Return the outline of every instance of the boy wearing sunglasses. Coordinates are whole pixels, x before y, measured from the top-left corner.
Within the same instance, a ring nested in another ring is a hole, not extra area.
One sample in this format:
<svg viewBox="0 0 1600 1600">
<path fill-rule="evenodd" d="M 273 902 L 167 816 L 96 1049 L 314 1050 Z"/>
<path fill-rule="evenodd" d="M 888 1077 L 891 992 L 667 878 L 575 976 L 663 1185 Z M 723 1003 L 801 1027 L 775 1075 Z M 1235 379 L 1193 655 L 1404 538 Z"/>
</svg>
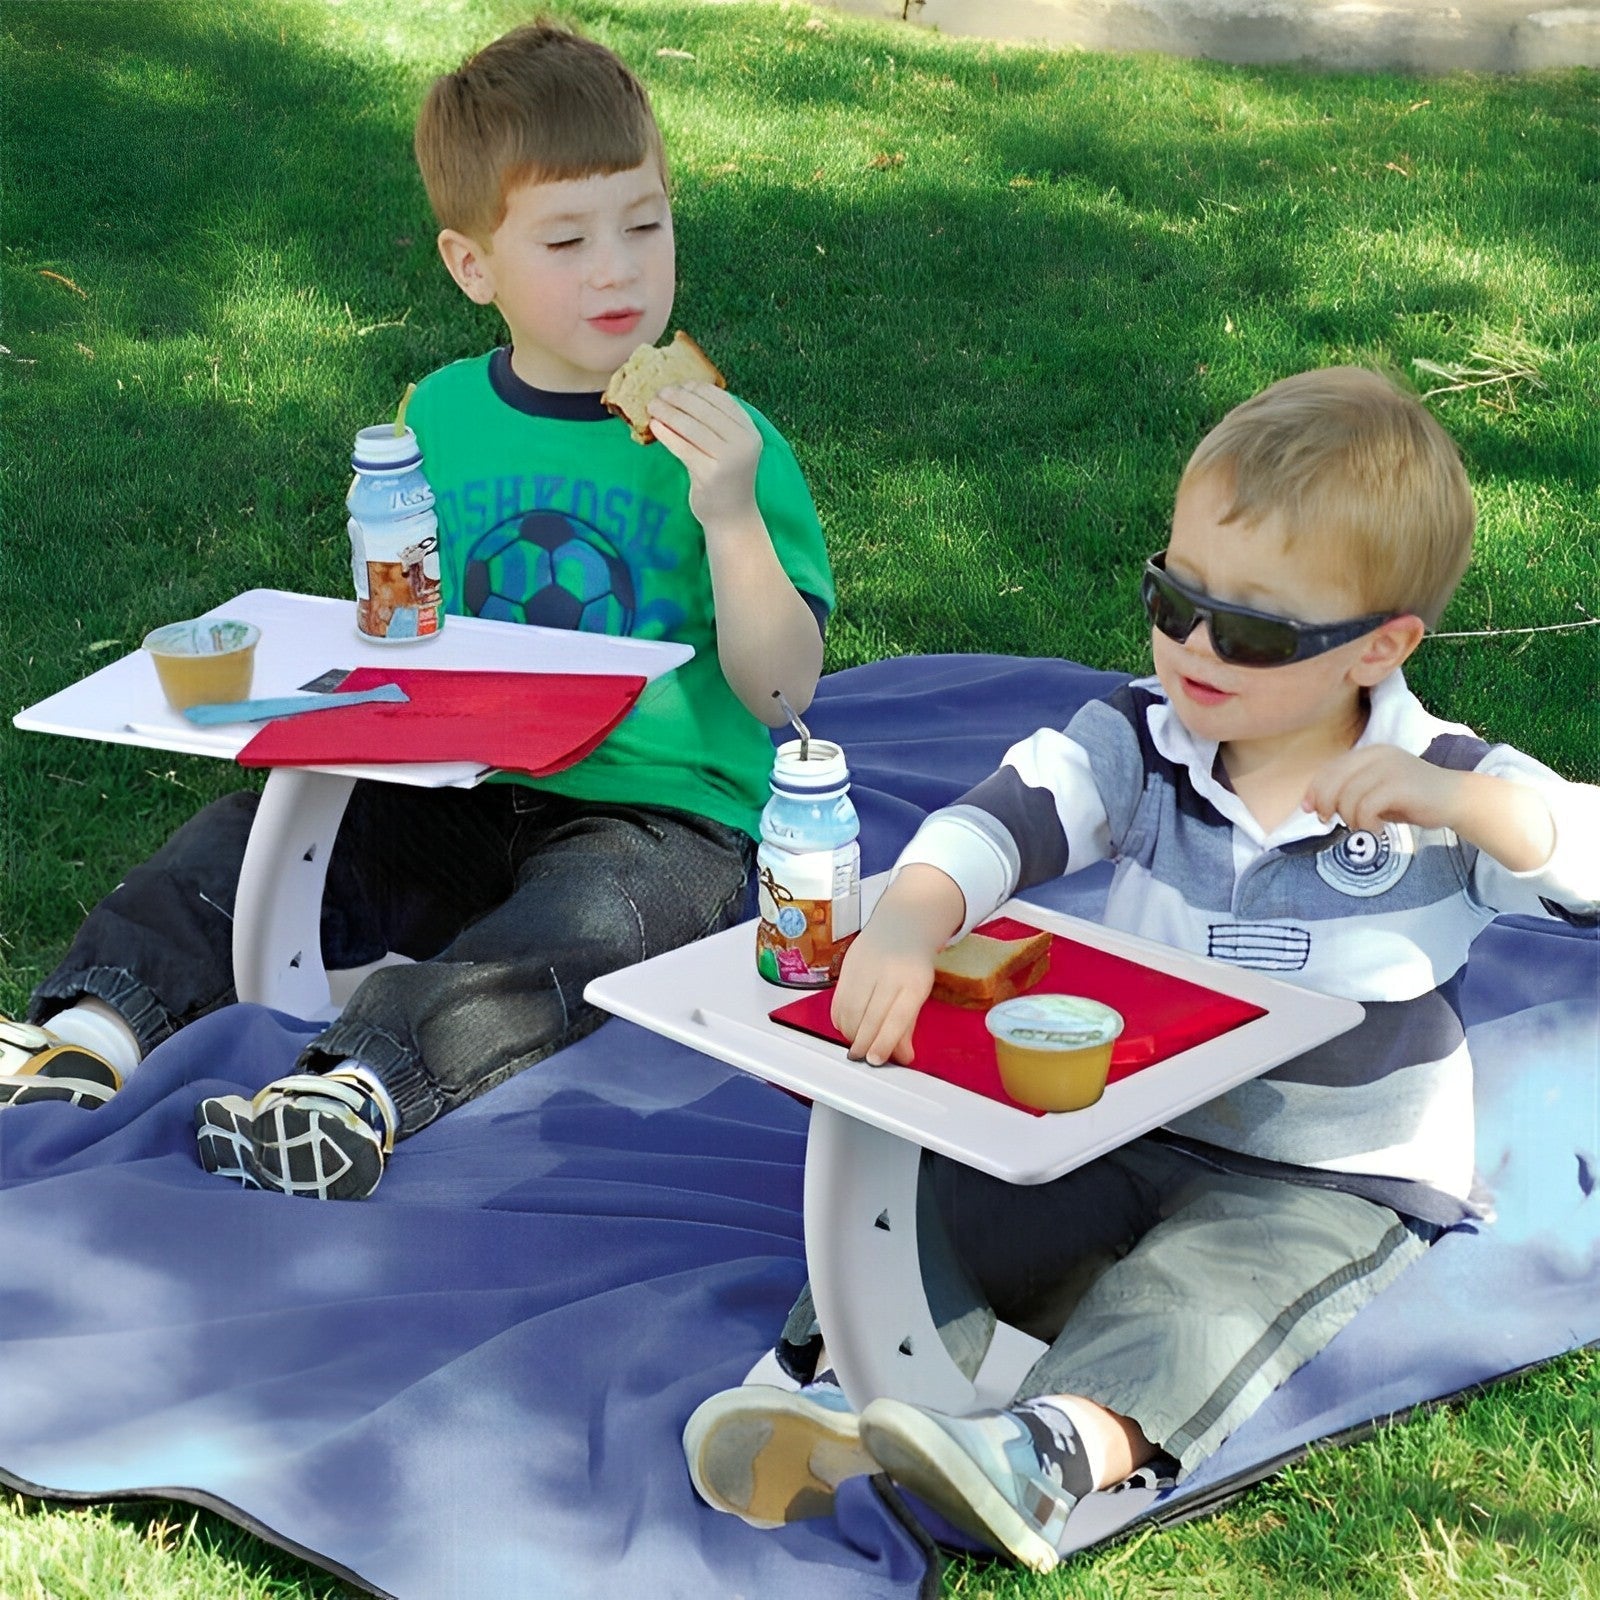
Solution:
<svg viewBox="0 0 1600 1600">
<path fill-rule="evenodd" d="M 1444 1230 L 1474 1215 L 1472 1075 L 1456 994 L 1471 939 L 1501 910 L 1592 922 L 1600 895 L 1600 793 L 1426 713 L 1400 671 L 1445 606 L 1469 560 L 1475 508 L 1455 447 L 1421 404 L 1373 373 L 1346 367 L 1290 377 L 1232 411 L 1197 448 L 1179 484 L 1169 545 L 1142 573 L 1156 671 L 1012 747 L 993 776 L 924 822 L 844 964 L 831 1013 L 857 1059 L 910 1063 L 912 1024 L 932 985 L 934 955 L 1020 890 L 1109 857 L 1117 863 L 1104 921 L 1175 946 L 1364 1002 L 1366 1020 L 1353 1030 L 1050 1184 L 1015 1187 L 943 1158 L 925 1155 L 917 1226 L 929 1304 L 953 1357 L 972 1375 L 999 1316 L 1051 1342 L 1006 1410 L 957 1418 L 887 1398 L 854 1415 L 828 1373 L 808 1295 L 792 1312 L 778 1354 L 800 1391 L 750 1385 L 706 1400 L 684 1434 L 693 1478 L 708 1502 L 764 1526 L 824 1512 L 845 1475 L 882 1470 L 967 1533 L 1039 1571 L 1048 1570 L 1072 1505 L 1159 1457 L 1186 1475 Z"/>
</svg>

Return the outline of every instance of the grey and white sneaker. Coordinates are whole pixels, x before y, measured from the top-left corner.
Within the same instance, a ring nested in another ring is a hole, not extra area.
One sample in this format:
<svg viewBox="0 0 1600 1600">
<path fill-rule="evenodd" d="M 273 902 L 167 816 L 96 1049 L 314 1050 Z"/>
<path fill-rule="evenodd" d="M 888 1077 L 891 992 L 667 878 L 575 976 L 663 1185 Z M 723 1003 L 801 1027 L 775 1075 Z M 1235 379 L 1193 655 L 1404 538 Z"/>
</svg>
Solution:
<svg viewBox="0 0 1600 1600">
<path fill-rule="evenodd" d="M 122 1085 L 122 1076 L 115 1066 L 97 1053 L 60 1039 L 46 1029 L 0 1017 L 0 1107 L 42 1100 L 63 1100 L 91 1110 L 104 1104 Z"/>
<path fill-rule="evenodd" d="M 862 1443 L 893 1482 L 923 1500 L 953 1525 L 1038 1573 L 1050 1572 L 1058 1563 L 1057 1544 L 1078 1497 L 1063 1487 L 1059 1471 L 1041 1459 L 1032 1431 L 1012 1413 L 989 1411 L 957 1418 L 894 1399 L 878 1399 L 867 1406 L 859 1419 Z"/>
<path fill-rule="evenodd" d="M 712 1395 L 695 1410 L 684 1429 L 683 1445 L 694 1487 L 708 1504 L 760 1528 L 774 1528 L 790 1522 L 831 1515 L 836 1487 L 848 1477 L 877 1472 L 878 1466 L 862 1446 L 856 1416 L 838 1385 L 815 1382 L 795 1391 L 754 1383 Z"/>
<path fill-rule="evenodd" d="M 393 1145 L 393 1125 L 379 1101 L 358 1080 L 339 1074 L 297 1074 L 273 1081 L 249 1100 L 239 1095 L 202 1099 L 195 1111 L 197 1150 L 205 1170 L 234 1179 L 248 1187 L 323 1199 L 363 1199 L 376 1188 Z"/>
</svg>

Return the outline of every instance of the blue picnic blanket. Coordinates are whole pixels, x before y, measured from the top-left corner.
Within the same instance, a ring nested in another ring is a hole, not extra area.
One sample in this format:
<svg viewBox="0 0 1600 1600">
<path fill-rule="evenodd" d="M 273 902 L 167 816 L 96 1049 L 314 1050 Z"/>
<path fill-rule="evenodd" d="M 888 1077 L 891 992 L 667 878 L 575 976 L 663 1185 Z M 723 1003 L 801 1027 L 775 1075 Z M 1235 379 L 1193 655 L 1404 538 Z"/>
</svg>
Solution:
<svg viewBox="0 0 1600 1600">
<path fill-rule="evenodd" d="M 0 1478 L 34 1493 L 78 1499 L 149 1493 L 207 1505 L 368 1588 L 412 1600 L 636 1594 L 852 1600 L 933 1592 L 938 1562 L 868 1478 L 847 1484 L 837 1517 L 761 1533 L 699 1504 L 683 1469 L 678 1436 L 701 1398 L 742 1378 L 772 1340 L 804 1273 L 800 1219 L 806 1109 L 788 1096 L 620 1020 L 408 1140 L 368 1202 L 322 1203 L 244 1191 L 198 1168 L 190 1117 L 201 1094 L 252 1091 L 288 1069 L 310 1025 L 254 1006 L 210 1015 L 156 1050 L 112 1103 L 94 1113 L 45 1102 L 0 1111 Z M 1500 922 L 1478 942 L 1464 993 L 1479 1072 L 1480 1166 L 1497 1191 L 1497 1220 L 1447 1237 L 1176 1490 L 1091 1496 L 1075 1514 L 1068 1542 L 1084 1546 L 1136 1520 L 1203 1507 L 1314 1442 L 1600 1338 L 1600 1085 L 1595 938 L 1527 923 Z M 922 814 L 985 775 L 1009 743 L 1122 680 L 1059 661 L 952 655 L 883 661 L 826 678 L 807 722 L 849 751 L 868 872 L 887 866 Z M 1106 881 L 1092 872 L 1038 897 L 1091 914 Z"/>
</svg>

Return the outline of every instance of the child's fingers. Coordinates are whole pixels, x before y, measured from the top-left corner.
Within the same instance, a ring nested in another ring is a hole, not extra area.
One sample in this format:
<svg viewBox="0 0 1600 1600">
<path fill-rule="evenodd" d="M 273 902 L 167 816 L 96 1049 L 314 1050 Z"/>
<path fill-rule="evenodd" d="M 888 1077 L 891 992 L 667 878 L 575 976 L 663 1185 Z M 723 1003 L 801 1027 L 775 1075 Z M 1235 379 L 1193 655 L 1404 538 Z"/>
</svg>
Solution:
<svg viewBox="0 0 1600 1600">
<path fill-rule="evenodd" d="M 705 453 L 684 436 L 665 416 L 657 414 L 653 406 L 650 413 L 651 431 L 656 441 L 664 446 L 669 452 L 687 466 L 691 466 L 705 459 Z"/>
<path fill-rule="evenodd" d="M 908 1066 L 912 1060 L 912 1029 L 917 1009 L 912 1006 L 908 1016 L 906 1007 L 902 1000 L 896 1002 L 887 1013 L 864 1053 L 868 1066 L 879 1066 L 892 1059 Z"/>
<path fill-rule="evenodd" d="M 1306 811 L 1314 811 L 1325 823 L 1338 808 L 1339 787 L 1347 770 L 1346 757 L 1341 756 L 1319 769 L 1306 788 L 1306 797 L 1302 798 L 1301 805 Z"/>
<path fill-rule="evenodd" d="M 1329 762 L 1317 772 L 1309 785 L 1302 803 L 1303 809 L 1316 812 L 1323 822 L 1330 821 L 1336 814 L 1348 823 L 1349 814 L 1345 807 L 1349 788 L 1359 769 L 1364 752 L 1353 751 Z"/>
<path fill-rule="evenodd" d="M 747 442 L 759 437 L 743 410 L 723 392 L 710 385 L 670 385 L 653 397 L 648 408 L 653 418 L 658 413 L 667 417 L 678 430 L 710 453 L 741 441 Z"/>
<path fill-rule="evenodd" d="M 866 996 L 859 994 L 860 986 L 854 981 L 848 957 L 830 1005 L 830 1020 L 834 1028 L 853 1042 L 857 1028 L 864 1012 Z"/>
<path fill-rule="evenodd" d="M 702 381 L 692 380 L 668 386 L 660 392 L 727 434 L 755 434 L 757 430 L 744 409 L 734 397 L 725 390 Z"/>
<path fill-rule="evenodd" d="M 876 984 L 863 965 L 853 969 L 848 954 L 829 1010 L 832 1025 L 847 1039 L 852 1057 L 856 1057 L 858 1043 L 864 1052 L 864 1041 L 869 1037 L 869 1013 L 874 996 L 882 984 Z M 872 1017 L 870 1025 L 874 1031 L 878 1022 Z"/>
<path fill-rule="evenodd" d="M 1325 821 L 1335 816 L 1352 832 L 1378 832 L 1394 816 L 1404 809 L 1403 800 L 1389 777 L 1380 771 L 1365 771 L 1351 775 L 1332 793 L 1325 797 L 1326 810 L 1318 809 Z"/>
<path fill-rule="evenodd" d="M 703 452 L 709 462 L 743 466 L 752 472 L 762 453 L 762 436 L 737 402 L 720 390 L 706 386 L 695 388 L 679 386 L 662 391 L 651 403 L 650 410 L 653 418 L 659 407 L 669 423 Z"/>
<path fill-rule="evenodd" d="M 1378 832 L 1389 821 L 1404 815 L 1409 808 L 1407 797 L 1414 786 L 1415 773 L 1405 762 L 1398 762 L 1383 749 L 1366 752 L 1366 759 L 1352 765 L 1336 797 L 1338 814 L 1352 831 Z"/>
<path fill-rule="evenodd" d="M 666 446 L 669 452 L 693 470 L 699 469 L 711 459 L 709 452 L 685 431 L 693 425 L 680 413 L 658 410 L 653 402 L 649 413 L 652 432 L 657 441 Z"/>
<path fill-rule="evenodd" d="M 1353 831 L 1379 832 L 1388 819 L 1393 792 L 1379 775 L 1351 785 L 1348 797 L 1343 800 L 1340 813 Z"/>
<path fill-rule="evenodd" d="M 851 1059 L 861 1059 L 868 1056 L 877 1043 L 892 996 L 889 986 L 878 982 L 862 1004 L 851 1026 L 841 1028 L 850 1042 L 848 1052 Z"/>
<path fill-rule="evenodd" d="M 1336 814 L 1353 831 L 1376 831 L 1389 821 L 1431 825 L 1448 810 L 1449 796 L 1459 776 L 1393 746 L 1377 745 L 1356 749 L 1329 763 L 1316 774 L 1302 802 L 1306 810 L 1314 810 L 1326 821 Z"/>
<path fill-rule="evenodd" d="M 909 1066 L 914 1059 L 913 1032 L 923 1001 L 927 998 L 928 988 L 901 983 L 896 988 L 890 1005 L 873 1046 L 867 1053 L 868 1063 L 876 1066 L 892 1059 Z"/>
<path fill-rule="evenodd" d="M 913 1065 L 914 1058 L 913 1031 L 915 1021 L 914 1014 L 903 1032 L 899 1041 L 892 1051 L 892 1059 L 905 1066 Z"/>
<path fill-rule="evenodd" d="M 714 453 L 722 440 L 712 423 L 676 400 L 674 390 L 664 390 L 649 403 L 648 410 L 653 429 L 659 424 L 669 428 L 689 444 L 708 456 Z"/>
<path fill-rule="evenodd" d="M 902 985 L 882 981 L 876 985 L 853 1030 L 840 1029 L 852 1038 L 848 1054 L 853 1059 L 866 1059 L 869 1065 L 881 1065 L 892 1057 L 909 1064 L 911 1053 L 910 1035 L 920 1005 Z"/>
</svg>

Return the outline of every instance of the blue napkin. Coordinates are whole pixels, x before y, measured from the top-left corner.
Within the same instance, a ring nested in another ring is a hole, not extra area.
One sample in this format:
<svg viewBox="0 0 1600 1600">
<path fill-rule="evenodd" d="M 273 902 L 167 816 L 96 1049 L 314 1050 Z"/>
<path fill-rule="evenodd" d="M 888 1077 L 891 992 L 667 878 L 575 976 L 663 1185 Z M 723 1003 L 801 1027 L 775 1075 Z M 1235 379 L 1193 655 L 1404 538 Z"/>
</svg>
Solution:
<svg viewBox="0 0 1600 1600">
<path fill-rule="evenodd" d="M 199 705 L 184 709 L 185 718 L 198 725 L 206 726 L 245 721 L 261 721 L 316 711 L 379 702 L 397 703 L 409 701 L 407 693 L 398 684 L 384 684 L 368 689 L 344 693 L 300 694 L 236 702 Z"/>
</svg>

